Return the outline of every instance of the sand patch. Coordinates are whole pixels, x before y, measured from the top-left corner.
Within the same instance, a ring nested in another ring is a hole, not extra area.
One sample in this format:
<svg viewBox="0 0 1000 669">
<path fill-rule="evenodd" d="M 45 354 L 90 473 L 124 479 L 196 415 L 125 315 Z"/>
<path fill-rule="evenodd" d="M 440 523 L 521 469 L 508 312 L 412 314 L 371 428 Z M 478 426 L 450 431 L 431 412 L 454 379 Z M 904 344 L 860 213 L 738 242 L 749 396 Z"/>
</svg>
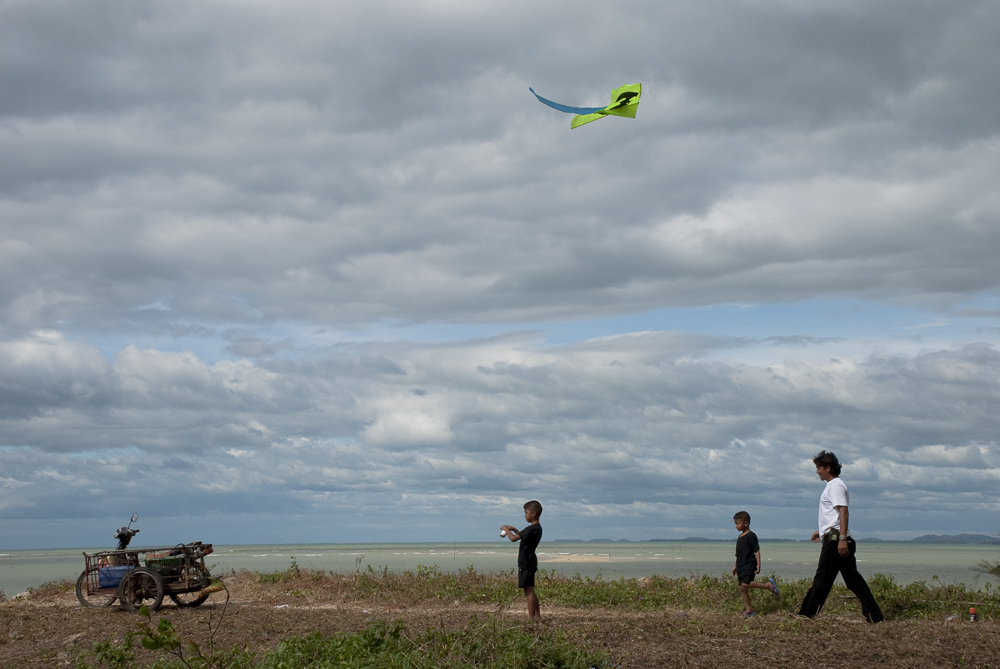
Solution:
<svg viewBox="0 0 1000 669">
<path fill-rule="evenodd" d="M 558 555 L 560 556 L 543 557 L 539 557 L 539 562 L 543 562 L 550 563 L 554 562 L 559 563 L 583 563 L 606 562 L 612 561 L 607 555 L 602 556 L 598 555 Z"/>
</svg>

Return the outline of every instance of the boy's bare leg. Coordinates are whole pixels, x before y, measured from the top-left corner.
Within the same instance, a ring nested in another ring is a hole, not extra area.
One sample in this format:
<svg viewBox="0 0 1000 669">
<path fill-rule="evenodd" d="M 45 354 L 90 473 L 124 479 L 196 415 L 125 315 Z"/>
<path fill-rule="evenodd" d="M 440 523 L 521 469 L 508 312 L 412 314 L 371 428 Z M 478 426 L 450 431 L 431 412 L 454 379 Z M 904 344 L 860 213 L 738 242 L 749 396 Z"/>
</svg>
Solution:
<svg viewBox="0 0 1000 669">
<path fill-rule="evenodd" d="M 740 584 L 739 589 L 743 600 L 745 604 L 745 612 L 751 612 L 752 610 L 749 594 L 749 587 L 754 584 L 750 583 L 751 584 Z"/>
<path fill-rule="evenodd" d="M 535 622 L 542 623 L 539 601 L 537 596 L 534 591 L 534 586 L 528 586 L 524 588 L 527 601 L 527 606 L 529 618 L 532 622 Z"/>
</svg>

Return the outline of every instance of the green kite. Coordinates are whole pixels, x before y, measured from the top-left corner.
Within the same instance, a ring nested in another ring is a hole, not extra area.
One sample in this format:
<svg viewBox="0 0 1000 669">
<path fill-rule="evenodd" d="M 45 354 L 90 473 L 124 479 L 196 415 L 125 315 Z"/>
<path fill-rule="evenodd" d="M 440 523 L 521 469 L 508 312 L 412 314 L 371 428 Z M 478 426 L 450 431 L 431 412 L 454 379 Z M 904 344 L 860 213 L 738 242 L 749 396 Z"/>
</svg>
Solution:
<svg viewBox="0 0 1000 669">
<path fill-rule="evenodd" d="M 576 114 L 571 122 L 571 129 L 609 115 L 631 118 L 635 118 L 636 113 L 641 94 L 641 83 L 622 86 L 612 91 L 610 104 L 605 107 L 585 108 L 568 106 L 553 102 L 540 96 L 530 87 L 528 88 L 540 102 L 560 111 Z"/>
</svg>

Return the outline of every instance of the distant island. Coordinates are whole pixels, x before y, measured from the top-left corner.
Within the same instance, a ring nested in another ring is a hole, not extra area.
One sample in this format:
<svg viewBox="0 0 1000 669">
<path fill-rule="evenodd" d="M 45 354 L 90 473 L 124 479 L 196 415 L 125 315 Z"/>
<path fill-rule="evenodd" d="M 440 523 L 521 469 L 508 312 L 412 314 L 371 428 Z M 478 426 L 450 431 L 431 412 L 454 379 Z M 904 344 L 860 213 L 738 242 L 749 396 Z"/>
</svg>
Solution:
<svg viewBox="0 0 1000 669">
<path fill-rule="evenodd" d="M 951 545 L 959 544 L 1000 545 L 1000 536 L 995 535 L 973 534 L 965 534 L 953 535 L 925 535 L 909 540 L 891 540 L 876 538 L 864 538 L 859 540 L 864 542 L 879 543 L 947 544 Z M 688 537 L 680 539 L 666 539 L 658 538 L 635 541 L 624 539 L 597 538 L 588 540 L 580 539 L 556 539 L 551 543 L 646 543 L 669 542 L 732 542 L 734 539 L 712 539 L 705 537 Z M 761 538 L 760 542 L 809 542 L 807 539 L 767 538 Z"/>
<path fill-rule="evenodd" d="M 980 534 L 959 534 L 957 535 L 924 535 L 904 542 L 900 541 L 885 540 L 872 538 L 864 541 L 874 542 L 897 543 L 941 544 L 1000 544 L 1000 537 Z"/>
</svg>

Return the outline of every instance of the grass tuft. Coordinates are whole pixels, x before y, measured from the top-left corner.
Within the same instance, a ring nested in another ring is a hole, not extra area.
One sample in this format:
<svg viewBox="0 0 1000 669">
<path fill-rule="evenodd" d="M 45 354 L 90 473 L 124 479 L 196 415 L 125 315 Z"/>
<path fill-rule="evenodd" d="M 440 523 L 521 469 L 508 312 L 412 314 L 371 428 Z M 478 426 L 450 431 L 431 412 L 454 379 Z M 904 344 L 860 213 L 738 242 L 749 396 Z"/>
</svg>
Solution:
<svg viewBox="0 0 1000 669">
<path fill-rule="evenodd" d="M 298 568 L 265 574 L 244 571 L 232 573 L 230 583 L 258 584 L 265 586 L 280 584 L 287 595 L 310 602 L 366 602 L 375 604 L 406 605 L 433 602 L 451 603 L 455 601 L 505 607 L 520 601 L 524 597 L 516 586 L 516 577 L 513 571 L 482 573 L 472 567 L 445 573 L 436 566 L 418 566 L 415 571 L 394 572 L 372 568 L 350 573 L 335 573 Z M 602 577 L 569 576 L 542 569 L 536 577 L 536 590 L 544 606 L 561 606 L 581 609 L 611 609 L 634 611 L 661 609 L 697 609 L 737 613 L 743 609 L 735 580 L 729 576 L 714 576 L 621 578 L 607 580 Z M 964 610 L 976 605 L 980 615 L 989 617 L 1000 613 L 1000 591 L 986 583 L 981 589 L 959 584 L 916 582 L 903 586 L 887 575 L 873 574 L 867 580 L 887 619 L 927 618 Z M 760 614 L 796 612 L 811 584 L 811 579 L 787 581 L 771 574 L 781 589 L 781 599 L 775 600 L 767 591 L 751 591 L 753 607 Z M 860 613 L 860 605 L 846 586 L 839 582 L 831 591 L 823 610 L 827 613 Z"/>
<path fill-rule="evenodd" d="M 29 587 L 27 591 L 31 599 L 44 599 L 60 593 L 74 592 L 75 588 L 75 581 L 65 579 L 60 580 L 55 580 L 46 582 L 36 587 Z"/>
</svg>

